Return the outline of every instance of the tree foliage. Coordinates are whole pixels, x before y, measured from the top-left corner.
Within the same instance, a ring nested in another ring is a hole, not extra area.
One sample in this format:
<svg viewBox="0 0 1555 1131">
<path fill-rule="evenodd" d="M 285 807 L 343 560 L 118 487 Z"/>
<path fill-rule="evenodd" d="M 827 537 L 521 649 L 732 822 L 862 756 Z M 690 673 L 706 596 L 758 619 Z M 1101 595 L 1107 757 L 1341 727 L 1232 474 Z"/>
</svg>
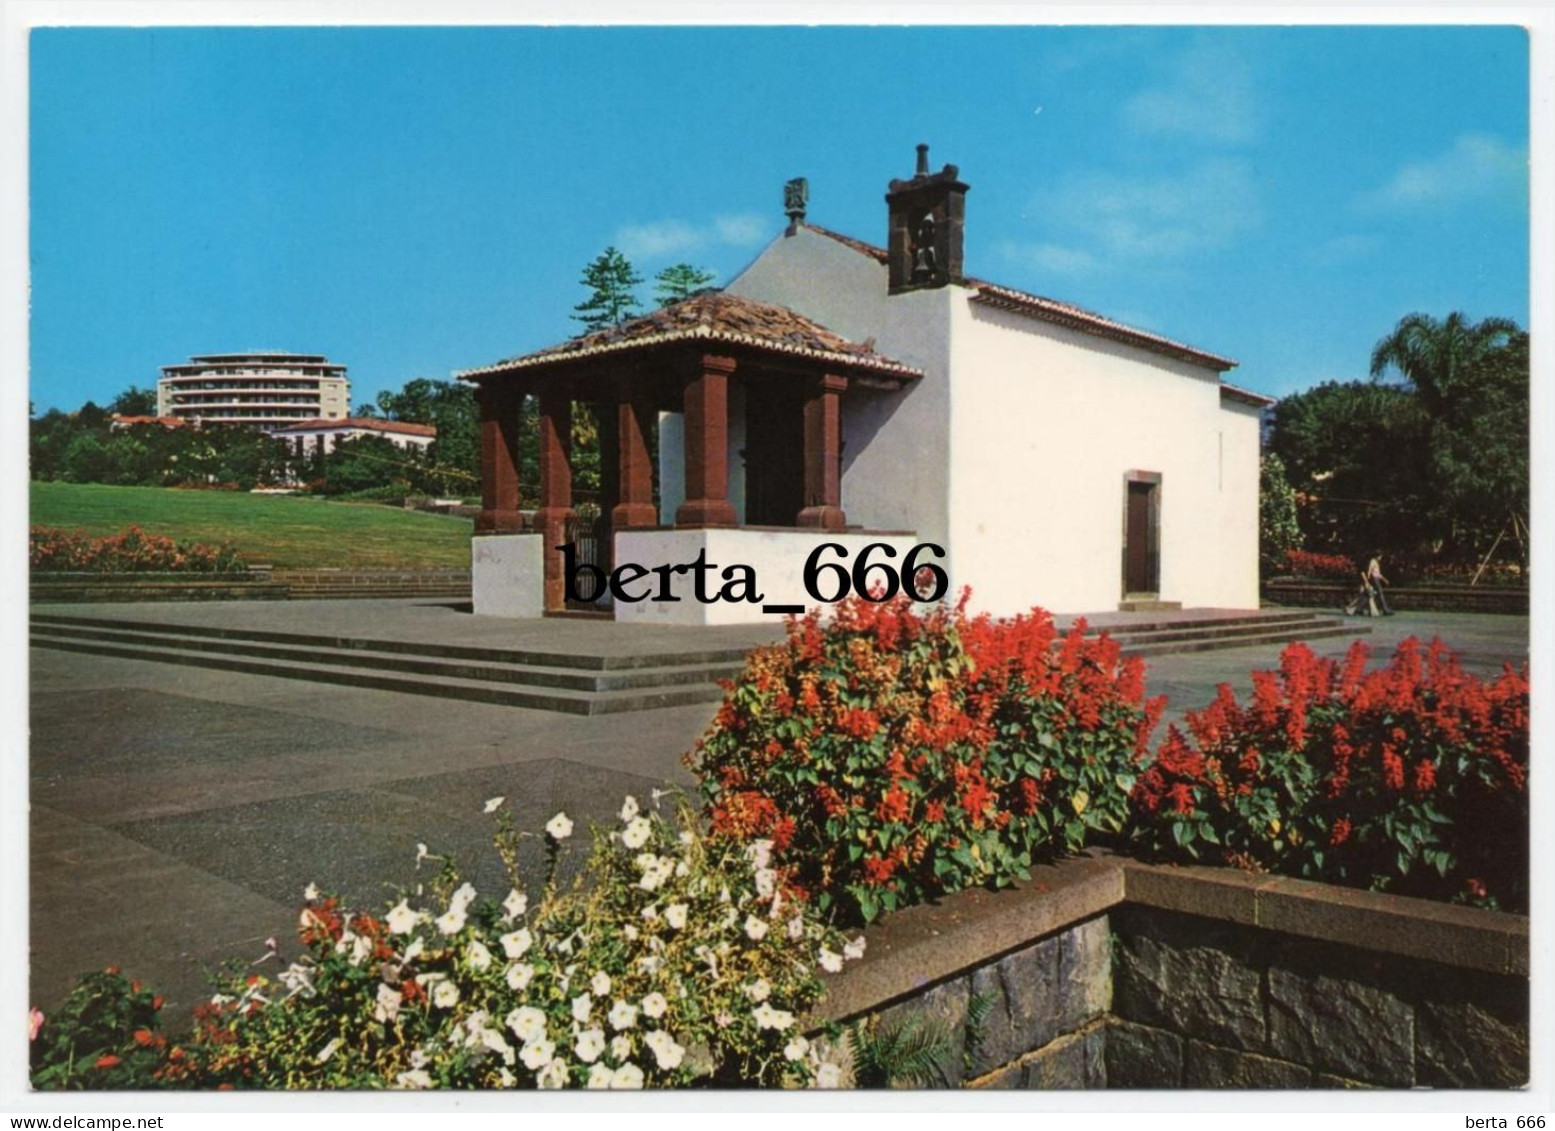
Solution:
<svg viewBox="0 0 1555 1131">
<path fill-rule="evenodd" d="M 684 299 L 709 286 L 716 277 L 713 273 L 682 262 L 665 268 L 655 276 L 655 296 L 661 307 Z"/>
<path fill-rule="evenodd" d="M 1278 455 L 1270 453 L 1261 460 L 1260 483 L 1260 563 L 1264 576 L 1270 576 L 1281 568 L 1289 551 L 1300 547 L 1302 539 L 1297 512 L 1296 492 L 1287 479 L 1284 464 Z"/>
<path fill-rule="evenodd" d="M 131 416 L 140 415 L 156 415 L 158 404 L 157 392 L 155 388 L 143 388 L 131 385 L 111 402 L 109 408 L 112 413 Z"/>
<path fill-rule="evenodd" d="M 1509 320 L 1492 317 L 1476 323 L 1455 312 L 1440 320 L 1419 313 L 1406 316 L 1372 351 L 1370 381 L 1329 382 L 1283 400 L 1274 408 L 1268 448 L 1282 460 L 1298 498 L 1301 528 L 1309 548 L 1365 557 L 1379 548 L 1416 561 L 1471 562 L 1484 555 L 1502 532 L 1526 525 L 1529 501 L 1529 389 L 1528 336 Z M 1506 537 L 1507 548 L 1516 552 L 1522 543 Z M 1404 379 L 1396 383 L 1383 380 L 1394 373 Z"/>
<path fill-rule="evenodd" d="M 574 307 L 573 320 L 583 323 L 588 331 L 604 330 L 638 314 L 638 301 L 632 289 L 643 282 L 628 259 L 612 245 L 585 267 L 580 283 L 591 292 L 588 298 Z"/>
</svg>

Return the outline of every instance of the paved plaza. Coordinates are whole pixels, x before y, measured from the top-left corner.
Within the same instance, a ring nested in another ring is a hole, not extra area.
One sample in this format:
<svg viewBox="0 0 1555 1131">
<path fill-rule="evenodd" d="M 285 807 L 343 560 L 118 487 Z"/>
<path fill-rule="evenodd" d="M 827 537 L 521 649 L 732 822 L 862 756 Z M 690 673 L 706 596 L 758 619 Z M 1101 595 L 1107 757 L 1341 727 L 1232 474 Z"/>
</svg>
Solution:
<svg viewBox="0 0 1555 1131">
<path fill-rule="evenodd" d="M 487 847 L 492 826 L 481 803 L 506 795 L 521 828 L 536 829 L 558 809 L 585 823 L 609 818 L 627 792 L 646 799 L 653 788 L 692 785 L 679 760 L 713 716 L 712 704 L 588 717 L 36 648 L 31 651 L 31 997 L 48 1010 L 81 973 L 114 962 L 166 993 L 175 1020 L 206 992 L 203 969 L 225 958 L 260 959 L 271 935 L 291 950 L 301 890 L 310 882 L 378 907 L 396 886 L 416 883 L 415 845 L 464 859 L 478 889 L 500 896 L 501 871 Z M 1371 623 L 1369 642 L 1381 658 L 1405 635 L 1442 636 L 1478 674 L 1527 658 L 1527 618 L 1460 614 L 1402 614 Z M 1274 664 L 1279 648 L 1247 647 L 1150 659 L 1151 691 L 1168 693 L 1175 709 L 1207 702 L 1221 680 L 1247 690 L 1249 670 Z M 542 647 L 548 623 L 576 632 L 575 622 L 526 622 L 526 646 Z M 1338 637 L 1313 644 L 1322 655 L 1342 655 L 1350 640 Z M 338 603 L 320 603 L 313 617 L 348 616 Z M 222 610 L 209 606 L 176 615 L 219 618 Z M 277 611 L 306 618 L 308 605 L 296 602 Z M 527 865 L 534 866 L 540 846 L 531 840 Z"/>
</svg>

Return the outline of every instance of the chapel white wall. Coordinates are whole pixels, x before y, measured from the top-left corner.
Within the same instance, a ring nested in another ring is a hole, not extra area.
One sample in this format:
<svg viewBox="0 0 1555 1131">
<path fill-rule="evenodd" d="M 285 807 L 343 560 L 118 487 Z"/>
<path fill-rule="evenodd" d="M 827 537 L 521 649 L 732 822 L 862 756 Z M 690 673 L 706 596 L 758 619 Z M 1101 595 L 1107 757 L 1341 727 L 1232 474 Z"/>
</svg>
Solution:
<svg viewBox="0 0 1555 1131">
<path fill-rule="evenodd" d="M 1257 607 L 1257 417 L 1222 410 L 1218 373 L 1113 342 L 968 302 L 966 290 L 952 289 L 959 299 L 953 307 L 950 466 L 950 542 L 953 576 L 973 587 L 972 608 L 1004 616 L 1037 605 L 1059 613 L 1115 609 L 1121 597 L 1126 473 L 1132 470 L 1160 473 L 1160 597 L 1190 606 Z"/>
</svg>

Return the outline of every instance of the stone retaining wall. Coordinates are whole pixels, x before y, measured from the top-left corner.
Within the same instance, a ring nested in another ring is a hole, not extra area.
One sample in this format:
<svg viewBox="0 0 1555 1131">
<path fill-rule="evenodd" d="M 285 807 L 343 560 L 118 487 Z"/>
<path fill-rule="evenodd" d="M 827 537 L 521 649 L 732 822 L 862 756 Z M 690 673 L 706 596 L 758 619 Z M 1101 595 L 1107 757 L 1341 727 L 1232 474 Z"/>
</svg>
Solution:
<svg viewBox="0 0 1555 1131">
<path fill-rule="evenodd" d="M 908 909 L 870 930 L 866 959 L 833 980 L 820 1019 L 863 1024 L 885 1032 L 906 1025 L 929 1025 L 944 1036 L 935 1072 L 939 1086 L 1006 1088 L 1510 1088 L 1528 1082 L 1528 939 L 1526 918 L 1218 869 L 1158 867 L 1097 853 L 1034 871 L 1033 883 L 1009 892 L 963 892 L 934 906 Z"/>
<path fill-rule="evenodd" d="M 1418 587 L 1388 587 L 1384 590 L 1392 608 L 1403 611 L 1448 611 L 1501 613 L 1527 615 L 1529 610 L 1529 593 L 1527 589 L 1501 586 L 1422 586 Z M 1264 583 L 1261 589 L 1262 600 L 1267 605 L 1340 609 L 1358 592 L 1358 583 L 1283 582 Z"/>
<path fill-rule="evenodd" d="M 146 573 L 34 573 L 30 580 L 30 600 L 37 603 L 127 601 L 438 597 L 469 599 L 472 581 L 469 570 L 274 570 L 264 565 L 236 574 Z"/>
<path fill-rule="evenodd" d="M 261 568 L 232 574 L 126 572 L 122 573 L 36 572 L 30 576 L 29 600 L 38 603 L 61 602 L 96 602 L 287 599 L 288 591 L 285 586 L 274 583 L 268 570 Z"/>
</svg>

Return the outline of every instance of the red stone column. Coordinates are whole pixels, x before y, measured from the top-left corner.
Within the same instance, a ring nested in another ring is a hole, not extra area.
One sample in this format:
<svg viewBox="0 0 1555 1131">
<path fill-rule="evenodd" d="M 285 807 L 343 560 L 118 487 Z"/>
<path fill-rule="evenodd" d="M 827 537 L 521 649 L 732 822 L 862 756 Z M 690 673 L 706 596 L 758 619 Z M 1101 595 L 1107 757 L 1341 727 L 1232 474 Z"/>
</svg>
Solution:
<svg viewBox="0 0 1555 1131">
<path fill-rule="evenodd" d="M 841 440 L 840 395 L 847 387 L 847 378 L 826 374 L 818 379 L 804 405 L 804 507 L 797 517 L 798 526 L 840 531 L 847 523 L 841 507 Z"/>
<path fill-rule="evenodd" d="M 522 389 L 513 386 L 484 383 L 477 388 L 476 396 L 480 418 L 482 507 L 475 524 L 476 534 L 507 534 L 520 532 L 522 528 L 518 471 L 518 436 L 521 419 Z"/>
<path fill-rule="evenodd" d="M 572 472 L 570 458 L 572 401 L 564 389 L 548 388 L 541 391 L 539 398 L 539 431 L 540 505 L 533 522 L 543 536 L 544 572 L 544 605 L 547 610 L 561 610 L 565 605 L 562 555 L 558 549 L 566 540 L 566 524 L 574 514 L 572 506 Z"/>
<path fill-rule="evenodd" d="M 736 513 L 728 498 L 728 478 L 727 455 L 728 433 L 727 390 L 729 377 L 737 367 L 734 358 L 706 355 L 699 357 L 684 389 L 685 455 L 685 500 L 676 512 L 676 525 L 683 527 L 731 527 L 737 525 Z"/>
<path fill-rule="evenodd" d="M 658 525 L 658 515 L 652 499 L 652 470 L 648 440 L 650 429 L 655 427 L 657 412 L 640 376 L 636 381 L 624 377 L 619 381 L 617 402 L 618 472 L 617 502 L 611 517 L 614 530 Z"/>
</svg>

